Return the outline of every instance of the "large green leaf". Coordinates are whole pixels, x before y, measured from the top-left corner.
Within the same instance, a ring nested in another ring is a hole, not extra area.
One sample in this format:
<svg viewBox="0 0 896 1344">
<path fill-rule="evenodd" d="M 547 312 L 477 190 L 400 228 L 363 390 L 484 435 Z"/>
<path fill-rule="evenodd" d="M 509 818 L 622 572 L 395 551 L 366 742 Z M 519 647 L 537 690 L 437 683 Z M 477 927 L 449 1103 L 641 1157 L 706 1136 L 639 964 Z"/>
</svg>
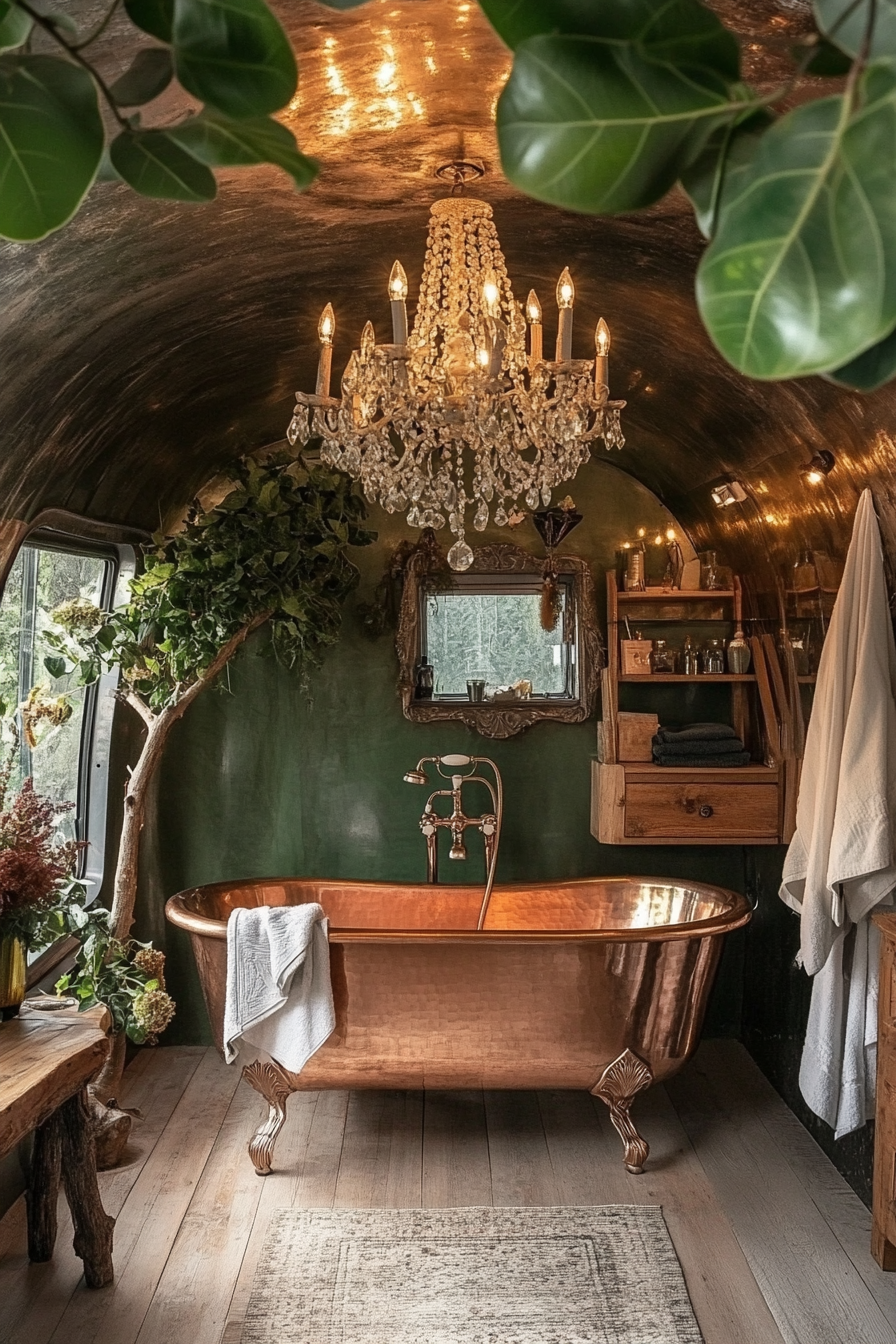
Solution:
<svg viewBox="0 0 896 1344">
<path fill-rule="evenodd" d="M 682 175 L 680 184 L 691 200 L 698 226 L 705 237 L 710 238 L 714 231 L 722 205 L 737 193 L 739 183 L 758 151 L 763 133 L 772 124 L 773 118 L 764 108 L 748 116 L 741 124 L 723 127 L 715 132 L 699 157 Z"/>
<path fill-rule="evenodd" d="M 269 118 L 259 118 L 234 121 L 214 112 L 207 111 L 171 129 L 168 133 L 195 157 L 210 167 L 223 167 L 263 163 L 271 163 L 283 168 L 292 178 L 298 191 L 306 189 L 317 176 L 317 164 L 299 152 L 293 134 L 283 125 Z"/>
<path fill-rule="evenodd" d="M 15 49 L 23 44 L 31 31 L 33 21 L 29 15 L 10 0 L 0 0 L 0 51 Z"/>
<path fill-rule="evenodd" d="M 881 61 L 865 72 L 859 108 L 851 114 L 845 96 L 821 99 L 796 108 L 763 135 L 757 155 L 720 213 L 718 229 L 697 270 L 697 298 L 702 317 L 719 350 L 740 371 L 755 378 L 780 379 L 836 369 L 884 338 L 896 321 L 896 63 Z"/>
<path fill-rule="evenodd" d="M 896 374 L 896 329 L 881 341 L 864 352 L 855 359 L 825 375 L 831 381 L 846 387 L 864 392 L 869 392 L 875 390 L 891 380 Z"/>
<path fill-rule="evenodd" d="M 297 70 L 293 51 L 279 21 L 261 0 L 175 0 L 173 35 L 177 76 L 184 87 L 198 98 L 233 118 L 264 116 L 283 107 L 296 92 Z"/>
<path fill-rule="evenodd" d="M 85 70 L 67 60 L 43 55 L 0 56 L 0 236 L 19 241 L 39 240 L 66 222 L 76 211 L 96 176 L 103 148 L 103 130 L 94 82 Z"/>
<path fill-rule="evenodd" d="M 188 202 L 205 202 L 214 198 L 217 189 L 214 176 L 208 168 L 185 150 L 167 132 L 160 130 L 130 130 L 122 132 L 110 145 L 110 156 L 113 166 L 125 182 L 142 195 Z"/>
<path fill-rule="evenodd" d="M 141 49 L 137 52 L 130 66 L 110 87 L 110 93 L 116 102 L 124 107 L 141 105 L 150 101 L 161 94 L 173 78 L 173 64 L 170 50 L 166 48 L 153 47 Z"/>
<path fill-rule="evenodd" d="M 856 56 L 863 46 L 869 22 L 870 4 L 874 4 L 874 24 L 869 53 L 871 58 L 896 55 L 896 0 L 814 0 L 815 15 L 819 28 L 838 46 L 852 56 Z"/>
<path fill-rule="evenodd" d="M 731 101 L 725 81 L 711 71 L 682 71 L 669 64 L 644 58 L 631 45 L 608 43 L 588 37 L 538 36 L 523 42 L 516 54 L 512 74 L 499 100 L 497 118 L 502 165 L 509 180 L 528 194 L 556 205 L 592 213 L 611 213 L 642 208 L 662 197 L 700 153 L 714 130 L 746 106 Z"/>
<path fill-rule="evenodd" d="M 709 10 L 695 0 L 587 0 L 480 0 L 481 6 L 502 39 L 513 49 L 533 36 L 554 34 L 590 36 L 609 41 L 637 43 L 642 53 L 679 65 L 709 67 L 733 81 L 739 77 L 739 49 L 737 40 Z"/>
<path fill-rule="evenodd" d="M 124 6 L 129 18 L 141 30 L 163 41 L 170 43 L 172 39 L 172 29 L 174 13 L 174 0 L 124 0 Z"/>
<path fill-rule="evenodd" d="M 339 10 L 349 10 L 358 7 L 368 1 L 366 0 L 319 0 L 319 2 L 329 8 Z"/>
</svg>

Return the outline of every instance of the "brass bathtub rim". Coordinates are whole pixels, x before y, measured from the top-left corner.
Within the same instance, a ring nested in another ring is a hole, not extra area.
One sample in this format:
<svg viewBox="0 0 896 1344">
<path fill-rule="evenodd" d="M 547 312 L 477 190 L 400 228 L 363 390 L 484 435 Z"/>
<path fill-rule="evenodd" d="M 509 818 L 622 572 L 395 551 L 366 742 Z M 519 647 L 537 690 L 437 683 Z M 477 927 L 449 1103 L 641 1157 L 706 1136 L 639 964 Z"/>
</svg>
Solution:
<svg viewBox="0 0 896 1344">
<path fill-rule="evenodd" d="M 371 928 L 329 927 L 329 942 L 334 943 L 498 944 L 573 942 L 641 942 L 674 941 L 725 934 L 745 926 L 751 919 L 752 909 L 746 896 L 730 889 L 702 882 L 647 876 L 626 875 L 609 877 L 587 877 L 543 882 L 544 886 L 570 888 L 598 883 L 611 884 L 625 883 L 684 887 L 688 890 L 727 900 L 730 908 L 708 919 L 681 923 L 611 929 L 508 929 L 486 930 Z M 166 902 L 165 913 L 169 922 L 191 934 L 224 941 L 227 936 L 227 921 L 195 913 L 186 907 L 187 899 L 201 892 L 228 892 L 250 887 L 306 882 L 366 888 L 425 887 L 424 883 L 395 882 L 340 878 L 282 877 L 249 878 L 191 886 L 175 894 Z M 502 883 L 494 888 L 496 893 L 538 889 L 538 882 Z"/>
</svg>

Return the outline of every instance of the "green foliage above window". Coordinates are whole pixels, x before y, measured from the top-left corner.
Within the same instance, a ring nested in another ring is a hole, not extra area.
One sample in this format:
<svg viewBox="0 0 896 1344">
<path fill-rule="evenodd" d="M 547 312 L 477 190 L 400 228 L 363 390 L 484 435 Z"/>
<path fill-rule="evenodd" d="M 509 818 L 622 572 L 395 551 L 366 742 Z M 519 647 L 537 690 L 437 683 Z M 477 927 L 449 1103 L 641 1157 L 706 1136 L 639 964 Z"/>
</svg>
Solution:
<svg viewBox="0 0 896 1344">
<path fill-rule="evenodd" d="M 765 96 L 741 83 L 738 39 L 698 0 L 480 0 L 484 11 L 514 53 L 513 71 L 498 104 L 498 132 L 504 171 L 520 189 L 559 206 L 596 214 L 641 209 L 655 202 L 678 181 L 689 194 L 709 245 L 698 270 L 697 295 L 701 316 L 718 350 L 736 369 L 753 378 L 783 379 L 818 373 L 858 390 L 872 390 L 896 372 L 896 0 L 815 0 L 816 36 L 795 54 L 792 79 Z M 797 80 L 813 73 L 842 79 L 841 91 L 787 110 Z"/>
</svg>

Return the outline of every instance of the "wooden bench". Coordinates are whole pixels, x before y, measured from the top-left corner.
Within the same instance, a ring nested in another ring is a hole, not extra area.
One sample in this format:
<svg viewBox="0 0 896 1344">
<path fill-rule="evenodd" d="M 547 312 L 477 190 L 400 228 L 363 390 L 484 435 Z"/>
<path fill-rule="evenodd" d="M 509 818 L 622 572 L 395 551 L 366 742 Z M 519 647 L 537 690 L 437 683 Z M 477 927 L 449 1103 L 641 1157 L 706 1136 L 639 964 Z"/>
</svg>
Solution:
<svg viewBox="0 0 896 1344">
<path fill-rule="evenodd" d="M 99 1071 L 110 1049 L 106 1031 L 108 1012 L 103 1007 L 80 1014 L 36 1012 L 23 1008 L 22 1015 L 0 1025 L 0 1157 L 33 1131 L 34 1139 L 26 1197 L 28 1220 L 28 1257 L 40 1263 L 51 1258 L 56 1237 L 58 1192 L 61 1180 L 72 1214 L 75 1253 L 83 1261 L 86 1286 L 99 1289 L 113 1280 L 112 1243 L 114 1220 L 103 1210 L 97 1181 L 94 1145 L 85 1086 Z"/>
</svg>

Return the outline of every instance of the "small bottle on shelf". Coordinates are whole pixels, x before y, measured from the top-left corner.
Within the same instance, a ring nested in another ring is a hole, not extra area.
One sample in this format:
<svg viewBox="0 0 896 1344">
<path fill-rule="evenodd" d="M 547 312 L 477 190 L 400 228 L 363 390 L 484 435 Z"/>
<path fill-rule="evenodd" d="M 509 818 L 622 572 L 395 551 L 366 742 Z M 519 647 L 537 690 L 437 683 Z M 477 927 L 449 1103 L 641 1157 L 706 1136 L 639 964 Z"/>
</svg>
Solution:
<svg viewBox="0 0 896 1344">
<path fill-rule="evenodd" d="M 682 670 L 684 675 L 691 676 L 698 675 L 700 666 L 699 650 L 693 643 L 691 635 L 686 634 L 683 647 L 683 663 Z"/>
<path fill-rule="evenodd" d="M 655 674 L 662 673 L 668 674 L 676 672 L 677 655 L 675 651 L 668 648 L 665 639 L 655 639 L 651 659 L 651 672 Z"/>
<path fill-rule="evenodd" d="M 724 647 L 722 641 L 718 639 L 710 639 L 702 652 L 703 670 L 704 674 L 717 675 L 725 673 L 725 662 Z"/>
<path fill-rule="evenodd" d="M 744 635 L 742 628 L 738 627 L 734 636 L 728 644 L 727 655 L 728 669 L 731 674 L 745 675 L 750 667 L 751 655 L 750 647 Z"/>
</svg>

